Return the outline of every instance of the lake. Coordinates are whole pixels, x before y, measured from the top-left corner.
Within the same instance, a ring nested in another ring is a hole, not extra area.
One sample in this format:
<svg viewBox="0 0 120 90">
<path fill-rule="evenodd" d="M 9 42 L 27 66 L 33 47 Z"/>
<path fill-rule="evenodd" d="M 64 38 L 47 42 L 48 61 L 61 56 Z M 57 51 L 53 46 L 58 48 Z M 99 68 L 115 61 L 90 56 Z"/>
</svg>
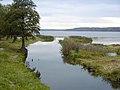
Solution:
<svg viewBox="0 0 120 90">
<path fill-rule="evenodd" d="M 43 35 L 47 35 L 58 36 L 60 37 L 63 36 L 84 36 L 93 38 L 93 43 L 104 44 L 120 44 L 120 32 L 104 32 L 90 31 L 41 31 L 42 36 Z"/>
<path fill-rule="evenodd" d="M 50 90 L 120 90 L 120 86 L 115 86 L 117 85 L 113 82 L 109 82 L 105 80 L 101 77 L 97 77 L 92 75 L 86 70 L 85 71 L 81 65 L 71 65 L 67 63 L 65 63 L 62 57 L 61 52 L 62 47 L 61 46 L 59 43 L 59 40 L 64 39 L 61 37 L 75 35 L 92 37 L 92 38 L 96 39 L 92 42 L 96 43 L 100 42 L 101 43 L 106 44 L 111 44 L 115 42 L 115 44 L 119 44 L 120 42 L 120 33 L 118 32 L 87 32 L 75 32 L 69 31 L 71 32 L 57 31 L 42 31 L 41 34 L 46 35 L 52 35 L 56 37 L 54 41 L 50 42 L 42 42 L 40 41 L 32 44 L 27 47 L 28 51 L 28 55 L 26 59 L 26 63 L 28 64 L 29 63 L 28 67 L 32 69 L 34 68 L 40 72 L 41 74 L 41 81 L 50 87 Z M 109 42 L 107 43 L 107 39 Z M 103 39 L 104 41 L 104 42 L 102 41 Z"/>
</svg>

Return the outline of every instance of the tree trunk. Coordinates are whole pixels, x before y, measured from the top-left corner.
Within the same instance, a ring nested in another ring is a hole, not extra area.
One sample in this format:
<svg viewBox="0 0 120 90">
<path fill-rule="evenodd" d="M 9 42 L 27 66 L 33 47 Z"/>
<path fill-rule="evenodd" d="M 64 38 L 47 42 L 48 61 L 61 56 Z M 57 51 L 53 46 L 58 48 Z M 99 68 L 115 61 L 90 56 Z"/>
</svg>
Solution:
<svg viewBox="0 0 120 90">
<path fill-rule="evenodd" d="M 13 39 L 12 43 L 13 43 L 17 40 L 17 36 L 15 35 L 14 34 Z"/>
<path fill-rule="evenodd" d="M 22 28 L 22 36 L 21 34 L 22 38 L 22 45 L 21 50 L 26 50 L 25 45 L 25 39 L 24 26 L 24 14 L 22 12 L 22 17 L 21 17 L 23 22 L 22 23 L 21 30 Z"/>
<path fill-rule="evenodd" d="M 23 50 L 27 49 L 25 47 L 25 37 L 23 32 L 22 37 L 22 45 L 21 49 Z"/>
</svg>

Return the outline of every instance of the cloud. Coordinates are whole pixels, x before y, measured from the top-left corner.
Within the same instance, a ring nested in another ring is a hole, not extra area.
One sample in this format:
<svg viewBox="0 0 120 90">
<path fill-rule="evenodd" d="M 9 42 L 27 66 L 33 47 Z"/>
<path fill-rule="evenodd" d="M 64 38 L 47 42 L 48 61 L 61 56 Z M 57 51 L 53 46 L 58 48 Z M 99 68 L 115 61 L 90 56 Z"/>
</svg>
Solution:
<svg viewBox="0 0 120 90">
<path fill-rule="evenodd" d="M 106 23 L 42 23 L 41 26 L 45 28 L 43 29 L 69 29 L 77 27 L 110 27 L 108 26 L 113 27 L 119 27 L 120 24 Z"/>
<path fill-rule="evenodd" d="M 95 17 L 97 18 L 91 17 L 63 17 L 59 19 L 59 18 L 56 20 L 57 17 L 52 18 L 48 17 L 44 17 L 46 18 L 41 19 L 41 27 L 43 27 L 47 29 L 54 29 L 52 28 L 59 29 L 64 29 L 78 27 L 119 27 L 120 25 L 120 17 Z M 72 19 L 67 19 L 70 18 Z M 62 20 L 64 21 L 61 21 Z"/>
<path fill-rule="evenodd" d="M 40 10 L 42 19 L 41 20 L 41 27 L 44 28 L 69 28 L 90 26 L 93 27 L 107 27 L 111 26 L 116 27 L 114 26 L 119 26 L 118 18 L 120 17 L 120 13 L 119 15 L 120 9 L 120 1 L 118 0 L 85 0 L 64 0 L 64 2 L 59 0 L 54 1 L 56 0 L 49 1 L 47 0 L 48 2 L 43 1 L 43 3 Z M 114 19 L 117 18 L 117 19 L 114 23 Z"/>
<path fill-rule="evenodd" d="M 37 6 L 37 10 L 40 14 L 41 18 L 41 27 L 44 28 L 69 28 L 90 26 L 95 27 L 99 26 L 100 27 L 119 26 L 120 24 L 120 13 L 119 15 L 120 9 L 120 0 L 33 0 Z M 13 0 L 4 0 L 4 3 L 8 3 L 12 1 Z"/>
<path fill-rule="evenodd" d="M 82 16 L 80 17 L 85 16 L 91 17 L 90 16 L 92 17 L 95 16 L 93 17 L 106 16 L 115 16 L 113 17 L 118 16 L 120 16 L 118 13 L 119 11 L 120 13 L 120 5 L 116 5 L 102 4 L 95 4 L 97 5 L 91 4 L 82 4 L 73 6 L 69 5 L 66 5 L 62 4 L 64 5 L 59 6 L 61 5 L 56 6 L 52 5 L 51 8 L 49 4 L 49 7 L 45 6 L 46 7 L 41 7 L 39 11 L 39 13 L 40 11 L 42 15 L 46 16 L 51 15 L 49 16 L 61 15 L 61 16 L 66 15 L 77 16 Z"/>
<path fill-rule="evenodd" d="M 109 23 L 115 23 L 120 25 L 120 17 L 103 17 L 101 18 L 103 21 L 107 21 Z"/>
</svg>

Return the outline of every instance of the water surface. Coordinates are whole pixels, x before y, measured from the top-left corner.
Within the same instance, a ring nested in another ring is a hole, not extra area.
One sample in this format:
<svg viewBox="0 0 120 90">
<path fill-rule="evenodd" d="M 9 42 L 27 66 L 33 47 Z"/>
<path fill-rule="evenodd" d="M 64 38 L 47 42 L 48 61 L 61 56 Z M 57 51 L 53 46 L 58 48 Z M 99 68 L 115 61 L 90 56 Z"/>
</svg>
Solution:
<svg viewBox="0 0 120 90">
<path fill-rule="evenodd" d="M 52 42 L 40 42 L 40 41 L 30 45 L 27 47 L 28 51 L 28 56 L 26 60 L 26 62 L 29 62 L 29 66 L 32 70 L 32 68 L 36 68 L 41 74 L 41 81 L 50 87 L 51 90 L 120 90 L 120 88 L 116 89 L 111 86 L 114 84 L 104 81 L 101 77 L 97 77 L 93 76 L 85 70 L 81 68 L 83 67 L 79 65 L 71 65 L 63 62 L 63 59 L 61 53 L 61 46 L 58 42 L 59 39 L 57 38 Z M 33 58 L 33 62 L 32 60 Z"/>
<path fill-rule="evenodd" d="M 97 31 L 99 32 L 95 31 L 41 31 L 41 34 L 46 35 L 58 36 L 56 37 L 61 36 L 65 36 L 63 37 L 68 36 L 84 36 L 93 38 L 93 43 L 102 44 L 120 44 L 120 32 L 103 32 Z"/>
</svg>

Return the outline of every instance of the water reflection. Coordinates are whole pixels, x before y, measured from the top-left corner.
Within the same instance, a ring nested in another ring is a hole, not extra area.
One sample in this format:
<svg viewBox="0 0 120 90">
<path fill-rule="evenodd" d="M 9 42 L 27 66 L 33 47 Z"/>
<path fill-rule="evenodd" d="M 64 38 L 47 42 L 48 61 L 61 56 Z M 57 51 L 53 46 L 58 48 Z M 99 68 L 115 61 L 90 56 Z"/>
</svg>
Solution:
<svg viewBox="0 0 120 90">
<path fill-rule="evenodd" d="M 102 77 L 102 81 L 107 83 L 110 84 L 111 87 L 117 90 L 119 90 L 120 88 L 120 82 L 114 82 L 105 78 L 101 76 Z M 79 65 L 79 63 L 75 61 L 77 60 L 73 59 L 72 60 L 68 57 L 62 56 L 63 60 L 63 62 L 68 64 L 75 65 Z M 85 65 L 83 63 L 82 68 L 83 69 L 86 71 L 88 71 L 90 75 L 96 77 L 100 77 L 100 75 L 89 68 L 85 66 L 87 65 Z"/>
<path fill-rule="evenodd" d="M 52 89 L 50 90 L 114 90 L 112 89 L 115 87 L 117 87 L 118 90 L 119 88 L 120 87 L 116 85 L 118 84 L 114 84 L 105 80 L 103 81 L 100 80 L 104 80 L 100 77 L 93 75 L 93 76 L 89 74 L 88 73 L 86 70 L 82 69 L 83 67 L 80 65 L 75 64 L 71 63 L 71 61 L 64 59 L 63 60 L 60 52 L 61 48 L 62 48 L 60 44 L 58 43 L 61 38 L 57 38 L 52 42 L 38 42 L 34 44 L 32 44 L 27 47 L 28 51 L 28 55 L 26 59 L 26 66 L 32 70 L 33 71 L 40 71 L 41 81 L 47 85 Z M 114 87 L 112 88 L 107 83 L 111 84 L 111 86 L 113 85 Z"/>
</svg>

